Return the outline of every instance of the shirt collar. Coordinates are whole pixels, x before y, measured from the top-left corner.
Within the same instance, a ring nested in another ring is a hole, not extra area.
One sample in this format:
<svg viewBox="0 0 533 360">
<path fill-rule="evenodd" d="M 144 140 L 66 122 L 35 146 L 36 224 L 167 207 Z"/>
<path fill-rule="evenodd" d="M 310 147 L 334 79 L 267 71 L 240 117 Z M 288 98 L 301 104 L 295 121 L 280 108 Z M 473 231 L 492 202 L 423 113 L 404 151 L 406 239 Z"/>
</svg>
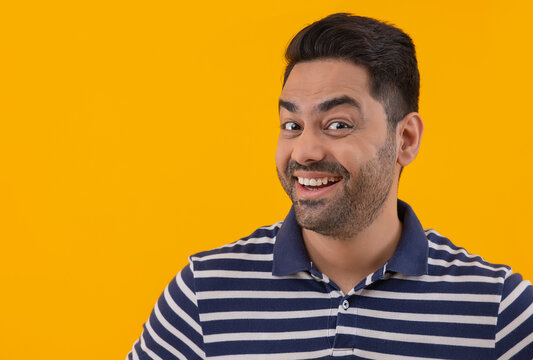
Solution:
<svg viewBox="0 0 533 360">
<path fill-rule="evenodd" d="M 428 270 L 428 244 L 427 239 L 421 224 L 410 206 L 404 202 L 398 199 L 398 216 L 402 223 L 402 233 L 396 251 L 386 265 L 387 271 L 399 272 L 406 275 L 415 276 L 427 274 Z M 293 207 L 289 212 L 277 234 L 274 246 L 273 263 L 272 275 L 277 276 L 283 276 L 293 274 L 300 271 L 311 271 L 311 262 L 303 241 L 301 230 L 296 220 Z"/>
<path fill-rule="evenodd" d="M 310 271 L 311 267 L 311 262 L 304 244 L 302 236 L 301 229 L 297 223 L 293 207 L 291 207 L 289 213 L 285 219 L 276 236 L 276 240 L 274 245 L 273 264 L 272 274 L 275 276 L 281 276 L 293 274 L 300 271 Z"/>
</svg>

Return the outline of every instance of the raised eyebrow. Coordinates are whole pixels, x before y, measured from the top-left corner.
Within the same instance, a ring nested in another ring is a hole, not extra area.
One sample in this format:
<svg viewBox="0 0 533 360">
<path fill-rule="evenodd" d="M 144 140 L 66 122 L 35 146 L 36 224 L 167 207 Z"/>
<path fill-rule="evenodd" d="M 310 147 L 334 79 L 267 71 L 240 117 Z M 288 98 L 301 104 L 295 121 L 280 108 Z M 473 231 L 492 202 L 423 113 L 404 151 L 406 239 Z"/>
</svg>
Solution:
<svg viewBox="0 0 533 360">
<path fill-rule="evenodd" d="M 329 99 L 317 105 L 316 108 L 319 112 L 326 112 L 337 106 L 343 105 L 346 104 L 354 107 L 358 109 L 357 110 L 361 111 L 361 106 L 359 102 L 355 99 L 349 96 L 345 95 L 343 96 L 338 97 L 330 99 Z"/>
<path fill-rule="evenodd" d="M 295 113 L 299 112 L 299 109 L 297 105 L 291 102 L 280 99 L 279 100 L 279 109 L 284 108 L 290 112 Z"/>
</svg>

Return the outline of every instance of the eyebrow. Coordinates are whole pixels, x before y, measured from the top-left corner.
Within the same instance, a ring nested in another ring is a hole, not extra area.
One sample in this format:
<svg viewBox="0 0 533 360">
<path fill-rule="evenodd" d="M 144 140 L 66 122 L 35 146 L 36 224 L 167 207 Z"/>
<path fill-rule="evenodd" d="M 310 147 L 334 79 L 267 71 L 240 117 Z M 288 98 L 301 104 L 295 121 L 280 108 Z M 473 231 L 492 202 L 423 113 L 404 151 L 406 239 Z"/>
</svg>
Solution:
<svg viewBox="0 0 533 360">
<path fill-rule="evenodd" d="M 359 102 L 350 96 L 345 95 L 339 97 L 333 98 L 325 101 L 317 105 L 317 110 L 321 112 L 326 112 L 337 106 L 343 105 L 346 104 L 352 106 L 356 108 L 360 111 L 361 110 L 361 106 Z"/>
<path fill-rule="evenodd" d="M 299 112 L 299 109 L 297 105 L 291 102 L 282 100 L 283 99 L 279 99 L 279 108 L 283 107 L 284 108 L 290 112 L 295 113 Z"/>
<path fill-rule="evenodd" d="M 357 110 L 361 111 L 361 106 L 359 102 L 355 99 L 346 95 L 342 95 L 344 96 L 337 97 L 323 101 L 316 106 L 315 109 L 320 112 L 326 112 L 338 106 L 346 104 L 351 106 L 357 108 Z M 279 108 L 283 107 L 290 112 L 295 113 L 299 112 L 299 109 L 297 105 L 291 102 L 280 99 L 279 102 Z"/>
</svg>

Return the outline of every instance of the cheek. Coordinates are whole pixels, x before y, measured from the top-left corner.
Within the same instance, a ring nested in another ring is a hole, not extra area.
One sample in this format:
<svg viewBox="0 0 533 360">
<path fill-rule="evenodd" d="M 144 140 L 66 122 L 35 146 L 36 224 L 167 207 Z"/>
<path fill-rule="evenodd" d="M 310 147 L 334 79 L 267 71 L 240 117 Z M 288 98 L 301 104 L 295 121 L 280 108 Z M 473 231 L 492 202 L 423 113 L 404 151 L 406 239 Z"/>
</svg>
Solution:
<svg viewBox="0 0 533 360">
<path fill-rule="evenodd" d="M 372 158 L 372 150 L 366 147 L 361 144 L 359 146 L 355 146 L 352 144 L 344 144 L 340 146 L 337 146 L 333 155 L 336 161 L 342 165 L 348 172 L 352 173 L 357 172 L 364 163 L 366 159 Z"/>
<path fill-rule="evenodd" d="M 278 139 L 278 142 L 275 154 L 275 160 L 278 171 L 284 174 L 288 163 L 290 159 L 291 153 L 290 146 L 282 139 Z"/>
</svg>

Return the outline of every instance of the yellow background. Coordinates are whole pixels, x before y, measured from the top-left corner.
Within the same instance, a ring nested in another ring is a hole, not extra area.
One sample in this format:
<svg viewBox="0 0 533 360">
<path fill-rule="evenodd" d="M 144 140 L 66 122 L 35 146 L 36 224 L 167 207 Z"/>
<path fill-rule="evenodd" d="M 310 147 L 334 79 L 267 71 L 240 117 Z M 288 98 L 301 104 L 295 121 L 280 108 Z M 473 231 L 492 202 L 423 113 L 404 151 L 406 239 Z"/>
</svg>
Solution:
<svg viewBox="0 0 533 360">
<path fill-rule="evenodd" d="M 457 244 L 493 262 L 510 264 L 527 278 L 533 278 L 531 228 L 533 218 L 532 115 L 533 54 L 530 1 L 270 1 L 266 2 L 94 1 L 2 1 L 0 7 L 0 205 L 0 359 L 123 359 L 142 330 L 142 325 L 167 282 L 186 264 L 187 255 L 237 240 L 259 227 L 283 219 L 290 205 L 275 175 L 274 152 L 278 130 L 277 99 L 280 90 L 284 48 L 292 36 L 305 25 L 332 12 L 344 11 L 388 20 L 411 34 L 417 47 L 422 79 L 420 110 L 426 126 L 420 156 L 402 175 L 400 197 L 412 205 L 425 227 L 434 228 Z"/>
</svg>

